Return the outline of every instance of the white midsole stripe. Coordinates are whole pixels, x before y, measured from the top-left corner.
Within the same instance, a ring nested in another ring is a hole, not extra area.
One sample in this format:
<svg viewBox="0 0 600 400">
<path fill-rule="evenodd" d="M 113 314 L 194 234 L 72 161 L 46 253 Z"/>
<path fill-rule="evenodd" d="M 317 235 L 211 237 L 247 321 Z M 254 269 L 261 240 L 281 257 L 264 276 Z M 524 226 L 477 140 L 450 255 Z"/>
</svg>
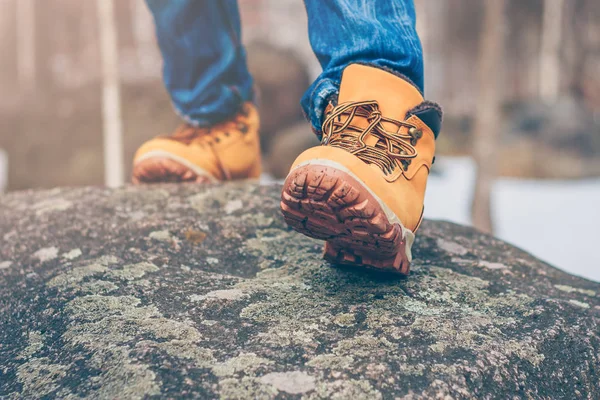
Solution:
<svg viewBox="0 0 600 400">
<path fill-rule="evenodd" d="M 154 157 L 158 157 L 167 158 L 179 163 L 183 165 L 193 171 L 196 175 L 208 178 L 212 183 L 216 183 L 220 181 L 207 171 L 195 165 L 184 158 L 181 157 L 169 152 L 161 150 L 155 150 L 144 154 L 135 161 L 137 162 L 149 159 Z"/>
</svg>

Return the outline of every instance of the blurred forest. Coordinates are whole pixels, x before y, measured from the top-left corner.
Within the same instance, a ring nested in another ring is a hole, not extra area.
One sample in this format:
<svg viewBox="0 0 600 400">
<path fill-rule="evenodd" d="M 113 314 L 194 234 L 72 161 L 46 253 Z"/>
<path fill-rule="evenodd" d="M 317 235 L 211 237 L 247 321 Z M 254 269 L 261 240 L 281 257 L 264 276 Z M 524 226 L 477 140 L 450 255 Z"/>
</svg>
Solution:
<svg viewBox="0 0 600 400">
<path fill-rule="evenodd" d="M 104 181 L 102 134 L 102 82 L 98 11 L 95 1 L 67 0 L 0 0 L 0 148 L 7 152 L 9 159 L 9 189 L 98 184 Z M 503 50 L 497 76 L 489 78 L 499 79 L 501 112 L 497 153 L 499 173 L 506 176 L 523 176 L 545 178 L 574 178 L 600 175 L 600 0 L 507 0 L 503 26 Z M 282 177 L 295 155 L 315 141 L 303 120 L 298 102 L 302 93 L 320 70 L 308 43 L 305 11 L 301 0 L 240 0 L 244 40 L 248 47 L 249 65 L 260 89 L 260 107 L 270 112 L 263 116 L 263 145 L 267 169 L 276 177 Z M 426 97 L 441 103 L 445 110 L 445 125 L 439 140 L 439 153 L 457 155 L 472 153 L 476 117 L 481 103 L 477 71 L 481 51 L 480 38 L 484 29 L 485 2 L 478 0 L 416 0 L 418 27 L 425 50 Z M 137 146 L 150 137 L 171 131 L 180 123 L 174 114 L 160 77 L 161 59 L 156 44 L 153 22 L 143 0 L 114 0 L 118 43 L 118 55 L 124 135 L 124 157 L 129 175 L 129 162 Z"/>
</svg>

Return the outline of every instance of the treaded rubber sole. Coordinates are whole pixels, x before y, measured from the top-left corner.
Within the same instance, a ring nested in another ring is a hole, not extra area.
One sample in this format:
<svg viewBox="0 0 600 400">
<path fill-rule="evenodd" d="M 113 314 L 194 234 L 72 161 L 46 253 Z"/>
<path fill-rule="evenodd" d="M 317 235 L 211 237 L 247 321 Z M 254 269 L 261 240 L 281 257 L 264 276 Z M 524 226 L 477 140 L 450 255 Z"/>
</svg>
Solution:
<svg viewBox="0 0 600 400">
<path fill-rule="evenodd" d="M 198 183 L 210 183 L 215 180 L 203 175 L 199 174 L 191 168 L 178 161 L 166 156 L 153 156 L 137 161 L 134 165 L 132 175 L 132 183 L 137 184 L 164 183 L 170 182 L 175 183 L 191 182 Z"/>
<path fill-rule="evenodd" d="M 287 224 L 295 230 L 310 237 L 326 241 L 324 258 L 334 264 L 361 266 L 405 275 L 409 274 L 410 262 L 406 253 L 406 243 L 399 223 L 391 223 L 381 205 L 370 191 L 359 181 L 347 173 L 330 166 L 308 164 L 294 169 L 284 183 L 281 200 L 281 210 Z"/>
</svg>

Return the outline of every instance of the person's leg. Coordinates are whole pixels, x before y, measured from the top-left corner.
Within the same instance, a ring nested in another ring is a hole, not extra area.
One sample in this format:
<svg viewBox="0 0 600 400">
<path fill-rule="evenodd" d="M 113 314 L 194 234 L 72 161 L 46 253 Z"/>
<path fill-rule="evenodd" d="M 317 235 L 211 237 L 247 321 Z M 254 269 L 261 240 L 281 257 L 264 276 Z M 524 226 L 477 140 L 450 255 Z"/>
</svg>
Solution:
<svg viewBox="0 0 600 400">
<path fill-rule="evenodd" d="M 261 164 L 259 142 L 259 120 L 256 108 L 252 103 L 252 79 L 247 69 L 245 51 L 240 41 L 240 18 L 236 0 L 146 0 L 156 20 L 157 37 L 164 60 L 164 81 L 176 110 L 186 122 L 170 136 L 161 136 L 148 141 L 139 148 L 134 157 L 133 183 L 188 182 L 210 182 L 233 179 L 256 178 L 261 174 Z"/>
<path fill-rule="evenodd" d="M 426 182 L 434 158 L 435 140 L 441 125 L 441 110 L 439 106 L 423 99 L 423 66 L 421 45 L 415 30 L 415 13 L 412 0 L 305 0 L 308 12 L 311 45 L 323 67 L 323 72 L 304 96 L 302 104 L 313 128 L 322 138 L 321 144 L 302 153 L 295 161 L 283 187 L 281 207 L 286 222 L 294 229 L 311 237 L 326 240 L 325 258 L 335 263 L 360 265 L 408 274 L 414 235 L 422 220 Z"/>
<path fill-rule="evenodd" d="M 247 69 L 245 51 L 241 43 L 240 17 L 236 0 L 146 0 L 155 20 L 158 43 L 164 59 L 163 75 L 165 84 L 177 112 L 189 123 L 201 126 L 207 126 L 226 119 L 237 112 L 243 103 L 252 99 L 252 79 Z"/>
<path fill-rule="evenodd" d="M 343 70 L 351 63 L 362 63 L 376 66 L 404 76 L 418 87 L 423 93 L 424 85 L 423 51 L 416 30 L 416 18 L 413 0 L 305 0 L 308 18 L 310 43 L 323 69 L 322 73 L 311 86 L 302 99 L 302 106 L 311 123 L 313 130 L 319 133 L 323 119 L 323 112 L 330 100 L 337 98 Z"/>
</svg>

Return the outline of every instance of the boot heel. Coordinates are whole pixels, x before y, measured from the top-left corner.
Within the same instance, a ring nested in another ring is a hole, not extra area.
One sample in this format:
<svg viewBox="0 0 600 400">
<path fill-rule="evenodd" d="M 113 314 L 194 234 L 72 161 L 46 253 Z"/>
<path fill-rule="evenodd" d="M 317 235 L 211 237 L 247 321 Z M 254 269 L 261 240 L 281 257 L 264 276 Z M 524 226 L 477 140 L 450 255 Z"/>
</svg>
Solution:
<svg viewBox="0 0 600 400">
<path fill-rule="evenodd" d="M 330 242 L 325 242 L 323 258 L 332 264 L 337 265 L 362 266 L 380 270 L 388 270 L 396 272 L 403 275 L 409 275 L 410 263 L 403 251 L 398 251 L 395 256 L 388 258 L 379 258 L 374 255 L 364 255 L 356 254 L 355 250 L 348 247 L 346 248 L 340 247 Z"/>
</svg>

